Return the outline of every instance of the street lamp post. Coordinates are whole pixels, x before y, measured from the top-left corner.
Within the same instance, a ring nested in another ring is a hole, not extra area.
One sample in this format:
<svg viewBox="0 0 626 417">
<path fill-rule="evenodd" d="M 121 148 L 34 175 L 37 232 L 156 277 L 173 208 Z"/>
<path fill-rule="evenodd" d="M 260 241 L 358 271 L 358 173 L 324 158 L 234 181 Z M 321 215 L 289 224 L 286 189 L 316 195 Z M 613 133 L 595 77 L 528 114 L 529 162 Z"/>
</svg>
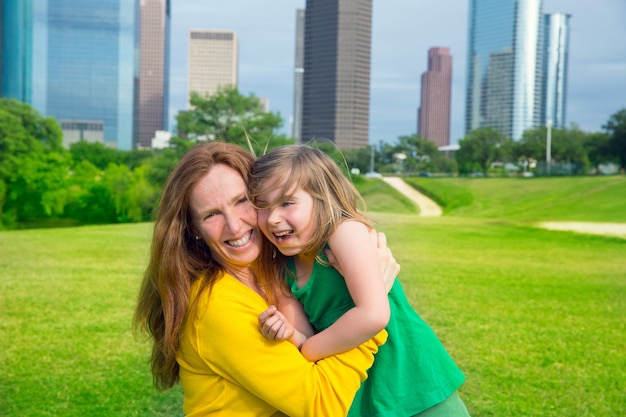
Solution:
<svg viewBox="0 0 626 417">
<path fill-rule="evenodd" d="M 546 123 L 547 131 L 547 137 L 546 142 L 547 140 L 546 151 L 546 169 L 547 175 L 550 175 L 551 153 L 551 134 L 552 120 L 548 119 Z"/>
</svg>

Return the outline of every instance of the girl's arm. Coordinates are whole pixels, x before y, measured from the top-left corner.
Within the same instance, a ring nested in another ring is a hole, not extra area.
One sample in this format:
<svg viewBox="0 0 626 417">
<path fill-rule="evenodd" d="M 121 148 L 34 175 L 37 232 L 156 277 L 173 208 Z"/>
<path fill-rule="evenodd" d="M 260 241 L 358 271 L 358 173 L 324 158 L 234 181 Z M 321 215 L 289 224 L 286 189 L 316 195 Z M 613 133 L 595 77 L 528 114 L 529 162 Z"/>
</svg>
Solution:
<svg viewBox="0 0 626 417">
<path fill-rule="evenodd" d="M 285 294 L 283 290 L 278 297 L 279 310 L 273 305 L 259 315 L 259 329 L 264 336 L 271 340 L 288 340 L 300 349 L 305 341 L 314 334 L 314 330 L 310 323 L 301 303 L 289 294 Z M 377 260 L 384 283 L 386 291 L 390 291 L 400 270 L 400 266 L 396 261 L 386 243 L 386 235 L 370 228 L 369 235 L 372 247 L 376 249 Z M 331 250 L 326 249 L 326 253 L 329 263 L 343 275 L 342 269 Z"/>
<path fill-rule="evenodd" d="M 390 309 L 385 285 L 377 259 L 376 247 L 371 243 L 370 232 L 367 226 L 360 222 L 349 220 L 341 223 L 331 237 L 328 243 L 342 273 L 355 306 L 339 318 L 333 325 L 321 332 L 307 339 L 301 347 L 302 354 L 311 362 L 355 347 L 374 336 L 387 325 L 390 317 Z"/>
</svg>

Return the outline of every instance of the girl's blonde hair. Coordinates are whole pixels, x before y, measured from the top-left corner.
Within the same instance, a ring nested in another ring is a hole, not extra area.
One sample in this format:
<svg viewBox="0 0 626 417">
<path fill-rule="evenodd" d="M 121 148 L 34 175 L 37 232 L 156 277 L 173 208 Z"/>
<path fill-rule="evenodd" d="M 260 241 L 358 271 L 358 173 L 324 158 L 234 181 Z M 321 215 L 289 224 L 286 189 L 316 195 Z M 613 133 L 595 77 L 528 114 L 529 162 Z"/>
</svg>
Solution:
<svg viewBox="0 0 626 417">
<path fill-rule="evenodd" d="M 274 149 L 256 160 L 250 172 L 248 183 L 249 187 L 250 199 L 257 208 L 269 208 L 267 207 L 258 207 L 257 201 L 260 195 L 280 187 L 282 196 L 286 197 L 288 192 L 293 192 L 299 188 L 310 194 L 314 202 L 314 213 L 316 224 L 315 232 L 311 240 L 303 252 L 304 257 L 314 258 L 321 251 L 338 225 L 343 221 L 349 219 L 357 220 L 371 227 L 373 222 L 359 208 L 359 203 L 365 209 L 365 203 L 362 197 L 354 186 L 343 174 L 335 162 L 323 151 L 306 145 L 289 145 Z M 273 201 L 273 205 L 279 204 L 283 201 Z"/>
</svg>

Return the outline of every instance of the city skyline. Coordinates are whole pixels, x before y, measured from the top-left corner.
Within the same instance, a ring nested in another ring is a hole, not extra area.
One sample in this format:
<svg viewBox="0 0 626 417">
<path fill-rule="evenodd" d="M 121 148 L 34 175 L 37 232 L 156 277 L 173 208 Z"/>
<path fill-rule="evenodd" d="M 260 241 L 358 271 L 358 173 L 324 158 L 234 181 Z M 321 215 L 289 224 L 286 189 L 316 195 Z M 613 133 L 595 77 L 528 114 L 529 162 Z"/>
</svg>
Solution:
<svg viewBox="0 0 626 417">
<path fill-rule="evenodd" d="M 451 143 L 456 143 L 464 134 L 464 114 L 468 2 L 453 0 L 417 4 L 406 0 L 390 0 L 386 2 L 374 2 L 373 11 L 370 116 L 370 144 L 382 140 L 394 142 L 398 136 L 416 133 L 416 112 L 420 99 L 420 77 L 427 67 L 424 57 L 431 46 L 448 47 L 454 59 L 452 97 Z M 268 97 L 271 111 L 280 112 L 285 124 L 282 130 L 287 135 L 291 134 L 290 118 L 293 111 L 293 81 L 295 41 L 295 11 L 305 7 L 305 1 L 276 0 L 270 6 L 242 0 L 233 5 L 208 2 L 199 4 L 188 0 L 180 0 L 172 5 L 172 60 L 170 92 L 170 119 L 185 106 L 187 37 L 189 28 L 225 29 L 238 31 L 240 50 L 239 90 L 243 94 L 253 93 L 258 97 Z M 583 0 L 544 0 L 543 13 L 564 12 L 572 15 L 571 24 L 567 116 L 567 124 L 576 123 L 584 131 L 599 131 L 612 114 L 626 106 L 626 98 L 617 92 L 626 90 L 626 48 L 616 48 L 616 39 L 626 39 L 626 28 L 620 22 L 626 14 L 626 3 L 620 0 L 601 0 L 593 4 Z"/>
</svg>

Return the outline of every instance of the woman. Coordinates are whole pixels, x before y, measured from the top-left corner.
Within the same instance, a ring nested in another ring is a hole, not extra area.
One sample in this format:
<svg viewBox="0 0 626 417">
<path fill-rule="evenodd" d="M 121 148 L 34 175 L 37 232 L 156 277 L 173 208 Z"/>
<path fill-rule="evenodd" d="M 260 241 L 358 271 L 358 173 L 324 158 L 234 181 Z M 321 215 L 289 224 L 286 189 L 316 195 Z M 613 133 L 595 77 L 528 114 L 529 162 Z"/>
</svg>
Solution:
<svg viewBox="0 0 626 417">
<path fill-rule="evenodd" d="M 282 289 L 281 281 L 271 265 L 258 265 L 257 260 L 265 244 L 257 225 L 256 212 L 247 198 L 246 178 L 254 159 L 246 150 L 227 143 L 213 142 L 195 146 L 181 160 L 170 175 L 163 191 L 156 218 L 149 263 L 144 276 L 134 320 L 136 326 L 150 334 L 154 341 L 151 362 L 155 385 L 160 389 L 168 389 L 180 380 L 184 393 L 184 411 L 189 416 L 216 414 L 244 416 L 338 416 L 346 414 L 353 398 L 373 361 L 373 355 L 386 339 L 386 333 L 382 332 L 359 347 L 314 363 L 308 362 L 292 343 L 267 340 L 258 330 L 258 315 L 272 304 L 301 309 Z"/>
</svg>

